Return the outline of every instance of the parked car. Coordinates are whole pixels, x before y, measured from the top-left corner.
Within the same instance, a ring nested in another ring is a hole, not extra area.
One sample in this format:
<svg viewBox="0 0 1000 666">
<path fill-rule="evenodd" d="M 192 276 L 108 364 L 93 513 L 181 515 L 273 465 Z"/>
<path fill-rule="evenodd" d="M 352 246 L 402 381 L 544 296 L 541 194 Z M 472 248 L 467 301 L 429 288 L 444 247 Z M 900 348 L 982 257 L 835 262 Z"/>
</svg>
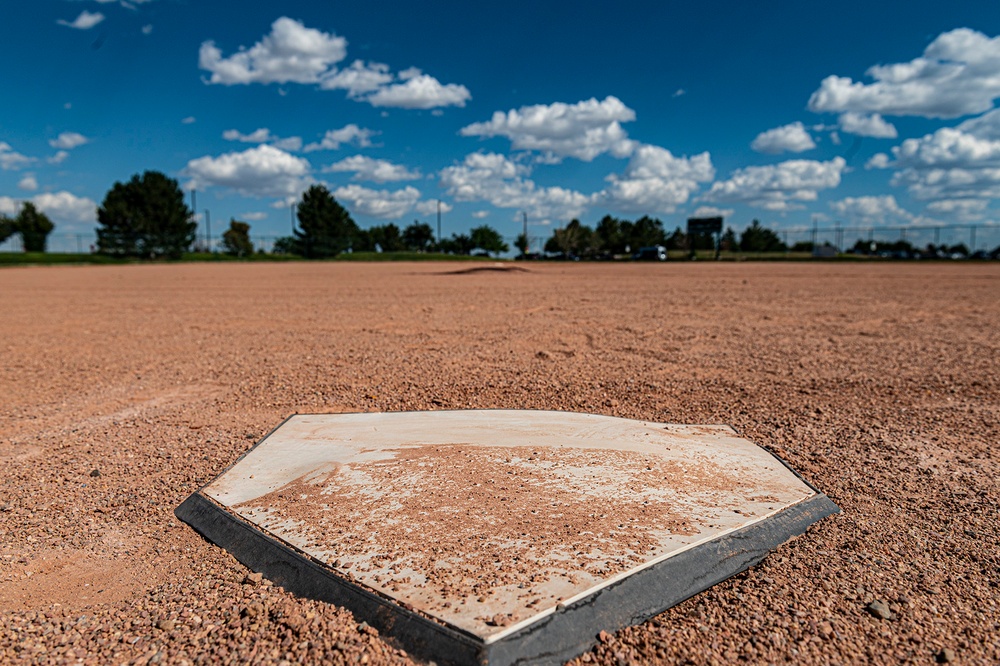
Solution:
<svg viewBox="0 0 1000 666">
<path fill-rule="evenodd" d="M 665 247 L 661 245 L 641 247 L 638 252 L 634 257 L 636 260 L 645 261 L 667 261 L 667 251 Z"/>
</svg>

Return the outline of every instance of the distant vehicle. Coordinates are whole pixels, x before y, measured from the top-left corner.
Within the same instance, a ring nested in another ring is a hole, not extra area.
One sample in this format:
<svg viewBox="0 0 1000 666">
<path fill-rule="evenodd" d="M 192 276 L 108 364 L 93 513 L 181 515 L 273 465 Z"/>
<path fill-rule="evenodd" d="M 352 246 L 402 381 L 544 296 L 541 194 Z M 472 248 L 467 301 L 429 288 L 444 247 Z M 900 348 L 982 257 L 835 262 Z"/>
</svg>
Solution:
<svg viewBox="0 0 1000 666">
<path fill-rule="evenodd" d="M 641 261 L 667 261 L 667 251 L 665 247 L 661 245 L 641 247 L 634 258 Z"/>
</svg>

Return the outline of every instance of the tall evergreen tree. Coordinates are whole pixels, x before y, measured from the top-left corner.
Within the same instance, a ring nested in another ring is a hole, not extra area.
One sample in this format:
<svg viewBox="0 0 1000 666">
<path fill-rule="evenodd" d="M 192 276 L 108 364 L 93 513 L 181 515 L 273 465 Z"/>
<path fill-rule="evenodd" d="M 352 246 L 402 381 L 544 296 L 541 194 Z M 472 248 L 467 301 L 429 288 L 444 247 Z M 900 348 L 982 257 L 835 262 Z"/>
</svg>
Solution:
<svg viewBox="0 0 1000 666">
<path fill-rule="evenodd" d="M 192 212 L 184 202 L 184 195 L 176 180 L 156 171 L 147 171 L 140 175 L 135 175 L 126 183 L 115 182 L 97 211 L 99 226 L 97 230 L 99 252 L 112 255 L 154 258 L 160 257 L 179 258 L 188 249 L 194 240 L 197 226 Z"/>
<path fill-rule="evenodd" d="M 337 202 L 327 188 L 321 185 L 312 185 L 304 194 L 296 210 L 300 228 L 295 230 L 299 255 L 309 258 L 321 258 L 332 257 L 353 247 L 360 234 L 360 230 L 346 209 Z"/>
</svg>

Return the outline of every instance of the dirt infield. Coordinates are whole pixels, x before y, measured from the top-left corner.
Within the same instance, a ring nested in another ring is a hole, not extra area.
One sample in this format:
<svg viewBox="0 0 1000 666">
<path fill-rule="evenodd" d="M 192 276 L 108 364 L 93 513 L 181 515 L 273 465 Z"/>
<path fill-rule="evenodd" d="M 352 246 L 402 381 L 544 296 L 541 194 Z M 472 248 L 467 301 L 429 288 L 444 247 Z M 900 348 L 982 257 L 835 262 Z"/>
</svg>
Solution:
<svg viewBox="0 0 1000 666">
<path fill-rule="evenodd" d="M 603 664 L 768 662 L 825 663 L 995 663 L 1000 660 L 1000 467 L 995 446 L 1000 431 L 1000 266 L 981 264 L 804 264 L 527 265 L 518 270 L 436 264 L 295 264 L 22 267 L 0 270 L 0 595 L 0 662 L 258 662 L 409 663 L 408 657 L 342 609 L 296 598 L 248 575 L 246 568 L 173 518 L 175 506 L 291 413 L 479 408 L 552 409 L 590 412 L 663 422 L 726 423 L 785 459 L 843 508 L 754 568 L 635 628 L 609 635 L 578 661 Z"/>
</svg>

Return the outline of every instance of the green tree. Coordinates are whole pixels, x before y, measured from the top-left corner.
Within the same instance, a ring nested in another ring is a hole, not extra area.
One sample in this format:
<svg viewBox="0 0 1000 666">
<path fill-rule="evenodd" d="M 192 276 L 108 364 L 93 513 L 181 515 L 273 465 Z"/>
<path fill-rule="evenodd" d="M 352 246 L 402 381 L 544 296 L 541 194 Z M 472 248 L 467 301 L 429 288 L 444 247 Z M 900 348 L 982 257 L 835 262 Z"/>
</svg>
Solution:
<svg viewBox="0 0 1000 666">
<path fill-rule="evenodd" d="M 429 250 L 434 244 L 434 232 L 430 225 L 415 220 L 413 223 L 405 228 L 402 235 L 402 239 L 406 249 L 418 252 L 424 252 Z"/>
<path fill-rule="evenodd" d="M 517 236 L 515 241 L 514 246 L 521 254 L 522 257 L 527 255 L 527 252 L 529 248 L 529 240 L 527 234 L 522 233 Z"/>
<path fill-rule="evenodd" d="M 141 176 L 135 175 L 126 183 L 115 182 L 97 211 L 99 226 L 97 231 L 99 252 L 116 256 L 159 257 L 179 258 L 194 240 L 197 224 L 193 219 L 193 212 L 184 204 L 184 196 L 176 181 L 159 172 L 146 170 Z"/>
<path fill-rule="evenodd" d="M 4 215 L 0 215 L 0 245 L 15 233 L 15 227 L 14 220 Z"/>
<path fill-rule="evenodd" d="M 461 234 L 453 234 L 450 238 L 442 239 L 439 245 L 440 252 L 451 254 L 462 254 L 467 255 L 472 253 L 476 246 L 469 235 Z"/>
<path fill-rule="evenodd" d="M 406 249 L 399 227 L 392 223 L 384 225 L 371 227 L 368 231 L 368 249 L 373 250 L 377 248 L 383 252 L 397 252 Z"/>
<path fill-rule="evenodd" d="M 633 252 L 642 247 L 658 245 L 665 245 L 666 239 L 662 222 L 658 219 L 644 216 L 637 220 L 631 226 L 629 236 L 629 243 Z"/>
<path fill-rule="evenodd" d="M 482 225 L 471 230 L 469 236 L 473 249 L 477 248 L 485 252 L 493 254 L 497 254 L 508 251 L 509 247 L 498 231 L 487 225 Z"/>
<path fill-rule="evenodd" d="M 327 188 L 321 185 L 312 185 L 303 195 L 296 211 L 301 230 L 296 229 L 294 233 L 297 239 L 297 254 L 309 258 L 320 258 L 331 257 L 352 248 L 360 235 L 359 229 L 347 210 L 336 201 Z"/>
<path fill-rule="evenodd" d="M 732 227 L 727 227 L 726 231 L 722 234 L 720 241 L 720 250 L 727 251 L 734 251 L 738 249 L 739 245 L 736 235 Z"/>
<path fill-rule="evenodd" d="M 54 225 L 46 215 L 38 210 L 32 202 L 24 202 L 20 211 L 13 221 L 14 230 L 22 236 L 23 248 L 25 252 L 45 252 L 48 235 L 53 231 Z"/>
<path fill-rule="evenodd" d="M 229 229 L 222 234 L 222 242 L 224 250 L 227 254 L 240 257 L 253 255 L 254 248 L 249 235 L 250 225 L 244 222 L 231 219 Z"/>
<path fill-rule="evenodd" d="M 757 219 L 754 219 L 741 235 L 740 242 L 740 250 L 744 252 L 775 252 L 784 251 L 786 247 L 779 237 L 773 230 L 763 227 Z"/>
<path fill-rule="evenodd" d="M 688 235 L 678 226 L 666 239 L 665 246 L 671 250 L 688 250 Z"/>
<path fill-rule="evenodd" d="M 558 251 L 566 255 L 573 255 L 578 256 L 586 253 L 590 248 L 592 232 L 590 228 L 584 225 L 577 219 L 573 219 L 564 227 L 555 230 L 553 234 L 553 242 Z"/>
<path fill-rule="evenodd" d="M 284 236 L 276 239 L 272 247 L 272 254 L 296 255 L 298 252 L 298 240 L 291 236 Z"/>
<path fill-rule="evenodd" d="M 620 220 L 610 215 L 605 215 L 598 223 L 594 231 L 594 235 L 599 242 L 600 250 L 616 254 L 624 253 L 624 249 L 625 241 L 623 240 Z"/>
</svg>

